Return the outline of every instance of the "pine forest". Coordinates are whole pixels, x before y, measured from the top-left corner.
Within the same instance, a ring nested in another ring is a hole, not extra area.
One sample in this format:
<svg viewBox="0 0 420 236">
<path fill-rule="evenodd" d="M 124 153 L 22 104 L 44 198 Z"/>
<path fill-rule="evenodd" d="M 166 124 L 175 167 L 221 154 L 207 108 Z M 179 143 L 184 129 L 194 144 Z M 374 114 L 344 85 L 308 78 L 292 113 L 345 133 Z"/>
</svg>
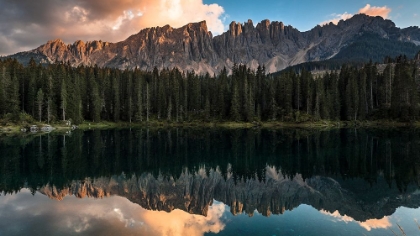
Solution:
<svg viewBox="0 0 420 236">
<path fill-rule="evenodd" d="M 266 74 L 264 66 L 260 66 L 255 71 L 243 65 L 234 65 L 230 74 L 225 67 L 218 75 L 199 75 L 193 72 L 182 72 L 175 68 L 149 71 L 131 70 L 123 70 L 90 66 L 71 67 L 68 63 L 57 63 L 49 65 L 36 64 L 33 60 L 25 67 L 14 59 L 0 60 L 0 119 L 4 122 L 21 122 L 33 119 L 40 122 L 57 122 L 61 120 L 71 120 L 75 125 L 85 121 L 98 122 L 102 121 L 123 122 L 147 122 L 153 120 L 172 122 L 188 122 L 192 121 L 215 122 L 223 121 L 250 122 L 280 121 L 285 122 L 300 122 L 326 120 L 339 121 L 392 120 L 407 122 L 419 119 L 419 91 L 420 84 L 416 62 L 400 56 L 381 65 L 370 62 L 358 67 L 343 65 L 340 70 L 317 75 L 304 70 L 299 71 L 287 70 L 274 75 Z"/>
</svg>

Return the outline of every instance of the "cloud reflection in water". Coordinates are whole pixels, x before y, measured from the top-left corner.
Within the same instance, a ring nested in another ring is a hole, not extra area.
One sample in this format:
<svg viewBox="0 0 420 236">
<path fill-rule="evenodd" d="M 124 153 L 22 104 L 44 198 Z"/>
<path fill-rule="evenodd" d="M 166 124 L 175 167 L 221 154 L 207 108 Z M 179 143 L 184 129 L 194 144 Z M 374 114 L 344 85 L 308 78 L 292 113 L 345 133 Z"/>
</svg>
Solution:
<svg viewBox="0 0 420 236">
<path fill-rule="evenodd" d="M 368 231 L 370 231 L 373 229 L 385 229 L 389 228 L 393 225 L 392 224 L 389 219 L 390 218 L 386 216 L 381 219 L 370 219 L 363 222 L 357 221 L 351 217 L 350 217 L 346 215 L 341 215 L 339 211 L 336 211 L 332 213 L 329 212 L 324 210 L 319 211 L 325 215 L 331 216 L 339 221 L 342 221 L 347 223 L 351 222 L 355 222 Z"/>
<path fill-rule="evenodd" d="M 67 197 L 60 201 L 54 201 L 45 196 L 38 193 L 32 196 L 29 190 L 23 188 L 19 194 L 0 196 L 0 235 L 70 235 L 77 233 L 83 235 L 198 235 L 203 235 L 207 232 L 219 233 L 225 226 L 220 219 L 225 211 L 225 205 L 216 201 L 211 207 L 210 205 L 207 217 L 199 215 L 195 215 L 179 210 L 175 210 L 170 213 L 162 211 L 148 211 L 122 197 L 115 196 L 102 199 Z"/>
</svg>

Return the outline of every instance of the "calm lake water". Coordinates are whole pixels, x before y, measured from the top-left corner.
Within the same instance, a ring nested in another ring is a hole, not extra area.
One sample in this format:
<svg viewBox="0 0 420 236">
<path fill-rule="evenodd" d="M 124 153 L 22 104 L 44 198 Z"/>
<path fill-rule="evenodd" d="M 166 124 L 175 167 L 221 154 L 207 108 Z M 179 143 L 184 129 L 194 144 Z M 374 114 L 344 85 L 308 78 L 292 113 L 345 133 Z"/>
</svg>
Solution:
<svg viewBox="0 0 420 236">
<path fill-rule="evenodd" d="M 297 129 L 264 130 L 256 129 L 233 130 L 209 129 L 174 129 L 138 129 L 77 131 L 67 135 L 57 134 L 29 135 L 25 137 L 0 137 L 0 235 L 245 235 L 420 235 L 420 173 L 420 131 L 412 129 L 381 130 L 345 129 L 328 131 Z"/>
</svg>

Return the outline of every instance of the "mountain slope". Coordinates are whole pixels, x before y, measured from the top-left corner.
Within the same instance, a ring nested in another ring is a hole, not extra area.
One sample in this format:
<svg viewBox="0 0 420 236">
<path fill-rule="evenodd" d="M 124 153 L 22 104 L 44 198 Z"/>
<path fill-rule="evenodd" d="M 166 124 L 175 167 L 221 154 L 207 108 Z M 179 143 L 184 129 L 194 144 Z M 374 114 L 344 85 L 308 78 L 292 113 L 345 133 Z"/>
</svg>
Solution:
<svg viewBox="0 0 420 236">
<path fill-rule="evenodd" d="M 268 173 L 266 181 L 260 181 L 256 179 L 240 179 L 235 181 L 232 177 L 225 179 L 219 171 L 213 170 L 207 175 L 204 169 L 197 173 L 183 172 L 180 176 L 167 179 L 162 176 L 156 178 L 150 174 L 144 173 L 139 176 L 116 176 L 72 181 L 69 185 L 61 189 L 50 185 L 42 186 L 38 191 L 52 199 L 63 200 L 66 196 L 71 195 L 81 198 L 87 197 L 100 198 L 115 196 L 125 197 L 132 202 L 138 204 L 145 209 L 170 212 L 175 209 L 179 209 L 189 213 L 207 216 L 208 209 L 214 200 L 222 202 L 229 206 L 233 215 L 245 213 L 252 216 L 256 210 L 264 216 L 283 214 L 287 210 L 292 210 L 305 203 L 317 209 L 332 212 L 338 211 L 359 221 L 365 221 L 371 219 L 379 219 L 393 214 L 397 208 L 403 206 L 411 208 L 418 208 L 420 196 L 416 192 L 415 184 L 411 184 L 404 194 L 395 189 L 391 189 L 382 178 L 374 187 L 359 179 L 352 180 L 353 184 L 364 190 L 361 194 L 350 184 L 330 177 L 316 176 L 305 180 L 299 174 L 292 178 L 287 178 L 270 167 L 266 167 Z"/>
<path fill-rule="evenodd" d="M 407 42 L 420 45 L 420 30 L 417 26 L 404 29 L 397 28 L 392 21 L 360 14 L 345 21 L 340 21 L 337 25 L 331 24 L 323 26 L 317 26 L 309 31 L 301 32 L 291 26 L 286 26 L 281 22 L 265 20 L 255 26 L 251 20 L 243 24 L 232 22 L 227 32 L 215 37 L 209 32 L 205 21 L 197 23 L 191 23 L 179 28 L 173 28 L 168 25 L 161 27 L 147 28 L 121 42 L 113 43 L 98 41 L 89 42 L 77 41 L 73 44 L 68 45 L 60 40 L 50 41 L 34 50 L 9 56 L 24 62 L 29 60 L 30 56 L 36 55 L 38 61 L 68 61 L 74 66 L 83 65 L 97 65 L 103 67 L 112 67 L 124 69 L 137 67 L 146 70 L 150 70 L 154 68 L 176 67 L 182 70 L 194 70 L 200 73 L 220 71 L 224 67 L 231 68 L 235 62 L 245 64 L 252 68 L 264 64 L 269 72 L 275 72 L 290 66 L 306 62 L 326 60 L 339 55 L 343 48 L 347 48 L 352 44 L 356 44 L 358 39 L 367 34 L 394 42 Z M 379 51 L 368 52 L 364 58 L 377 58 L 383 54 Z"/>
</svg>

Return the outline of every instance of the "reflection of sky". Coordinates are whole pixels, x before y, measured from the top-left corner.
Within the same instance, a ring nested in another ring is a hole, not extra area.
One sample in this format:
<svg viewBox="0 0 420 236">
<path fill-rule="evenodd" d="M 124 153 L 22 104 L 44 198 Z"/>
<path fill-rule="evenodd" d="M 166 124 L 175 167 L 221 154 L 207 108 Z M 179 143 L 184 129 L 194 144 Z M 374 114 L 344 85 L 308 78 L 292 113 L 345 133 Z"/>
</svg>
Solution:
<svg viewBox="0 0 420 236">
<path fill-rule="evenodd" d="M 224 204 L 216 203 L 209 209 L 207 217 L 189 214 L 179 210 L 175 210 L 170 213 L 154 211 L 148 211 L 122 197 L 113 197 L 102 199 L 67 197 L 62 201 L 54 201 L 43 195 L 38 193 L 32 196 L 28 190 L 22 190 L 19 194 L 0 197 L 0 235 L 118 235 L 202 235 L 206 232 L 212 232 L 216 233 L 223 229 L 224 225 L 220 219 L 225 210 Z"/>
<path fill-rule="evenodd" d="M 315 236 L 320 235 L 376 235 L 380 236 L 387 235 L 394 235 L 393 231 L 398 235 L 403 235 L 396 224 L 401 226 L 407 235 L 420 235 L 420 230 L 417 226 L 415 220 L 420 218 L 420 209 L 398 208 L 396 212 L 391 216 L 386 217 L 382 219 L 372 219 L 365 222 L 359 222 L 348 216 L 341 216 L 338 212 L 332 213 L 328 213 L 324 211 L 319 211 L 308 205 L 302 205 L 291 211 L 287 211 L 282 215 L 272 215 L 268 218 L 256 213 L 251 218 L 246 215 L 232 216 L 228 213 L 225 229 L 221 231 L 221 235 L 311 235 Z"/>
<path fill-rule="evenodd" d="M 399 208 L 392 216 L 360 222 L 338 212 L 319 211 L 307 205 L 302 205 L 292 211 L 287 211 L 282 215 L 272 215 L 266 218 L 256 212 L 252 218 L 244 214 L 235 216 L 229 213 L 230 209 L 222 203 L 216 202 L 209 209 L 207 217 L 189 214 L 179 210 L 175 210 L 170 213 L 146 210 L 122 197 L 113 197 L 102 199 L 67 197 L 62 201 L 51 200 L 47 197 L 38 193 L 32 196 L 28 190 L 24 189 L 19 194 L 0 196 L 0 235 L 139 235 L 203 235 L 207 233 L 218 233 L 222 235 L 357 235 L 394 235 L 392 231 L 399 233 L 398 224 L 402 227 L 407 235 L 419 235 L 420 231 L 417 227 L 415 220 L 420 220 L 420 209 Z"/>
<path fill-rule="evenodd" d="M 366 229 L 367 231 L 371 231 L 373 229 L 386 229 L 391 227 L 392 225 L 389 219 L 390 218 L 386 216 L 381 219 L 370 219 L 366 221 L 362 222 L 357 221 L 353 219 L 353 218 L 346 215 L 341 215 L 338 210 L 332 213 L 323 210 L 319 211 L 324 214 L 332 217 L 338 220 L 338 221 L 342 221 L 347 223 L 350 222 L 354 222 L 358 224 L 362 227 Z"/>
</svg>

